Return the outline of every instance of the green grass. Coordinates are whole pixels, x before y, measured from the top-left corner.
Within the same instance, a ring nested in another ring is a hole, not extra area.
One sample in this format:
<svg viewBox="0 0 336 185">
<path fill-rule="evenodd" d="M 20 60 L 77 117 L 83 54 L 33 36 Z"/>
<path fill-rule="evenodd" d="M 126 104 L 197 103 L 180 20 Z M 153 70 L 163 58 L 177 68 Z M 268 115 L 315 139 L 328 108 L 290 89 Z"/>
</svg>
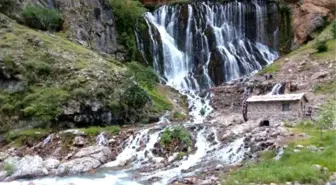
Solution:
<svg viewBox="0 0 336 185">
<path fill-rule="evenodd" d="M 14 142 L 14 145 L 17 146 L 21 146 L 23 140 L 29 138 L 35 140 L 40 140 L 48 136 L 51 132 L 51 130 L 47 129 L 26 129 L 22 130 L 18 130 L 10 131 L 4 134 L 4 138 L 6 143 Z"/>
<path fill-rule="evenodd" d="M 264 183 L 268 184 L 273 183 L 281 183 L 297 181 L 301 183 L 306 183 L 317 184 L 322 180 L 320 179 L 326 180 L 330 174 L 312 168 L 313 165 L 317 164 L 328 168 L 331 173 L 336 171 L 336 131 L 325 131 L 322 138 L 319 130 L 308 128 L 296 128 L 295 132 L 303 132 L 309 134 L 310 138 L 308 139 L 296 141 L 290 144 L 288 149 L 286 149 L 281 159 L 277 161 L 273 159 L 275 156 L 275 152 L 267 152 L 262 155 L 261 162 L 248 164 L 247 166 L 236 171 L 230 174 L 224 179 L 223 185 L 232 185 L 237 183 L 243 185 L 251 183 Z M 297 144 L 301 144 L 305 146 L 312 145 L 325 148 L 326 149 L 320 152 L 314 152 L 307 149 L 303 149 L 298 153 L 294 153 L 293 149 Z"/>
<path fill-rule="evenodd" d="M 275 61 L 275 62 L 267 66 L 260 71 L 259 70 L 258 75 L 263 75 L 269 73 L 275 73 L 279 71 L 283 62 L 277 61 Z"/>
<path fill-rule="evenodd" d="M 120 131 L 120 127 L 118 126 L 110 126 L 102 127 L 92 126 L 94 127 L 83 128 L 79 130 L 81 131 L 88 135 L 92 136 L 96 136 L 100 134 L 101 132 L 105 132 L 112 135 L 118 134 Z"/>
<path fill-rule="evenodd" d="M 184 114 L 177 111 L 174 111 L 173 113 L 173 117 L 176 121 L 177 120 L 181 121 L 186 119 L 187 117 L 188 116 Z"/>
<path fill-rule="evenodd" d="M 315 94 L 332 94 L 336 92 L 336 82 L 332 80 L 330 81 L 322 82 L 312 87 L 314 88 L 312 89 Z"/>
</svg>

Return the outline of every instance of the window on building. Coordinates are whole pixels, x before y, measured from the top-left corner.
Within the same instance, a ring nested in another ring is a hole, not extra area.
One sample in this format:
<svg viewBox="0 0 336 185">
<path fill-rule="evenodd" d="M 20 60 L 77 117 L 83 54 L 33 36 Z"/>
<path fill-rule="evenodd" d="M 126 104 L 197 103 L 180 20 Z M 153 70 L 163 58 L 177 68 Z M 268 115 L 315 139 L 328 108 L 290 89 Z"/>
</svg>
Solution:
<svg viewBox="0 0 336 185">
<path fill-rule="evenodd" d="M 283 103 L 282 106 L 282 111 L 290 111 L 290 103 Z"/>
</svg>

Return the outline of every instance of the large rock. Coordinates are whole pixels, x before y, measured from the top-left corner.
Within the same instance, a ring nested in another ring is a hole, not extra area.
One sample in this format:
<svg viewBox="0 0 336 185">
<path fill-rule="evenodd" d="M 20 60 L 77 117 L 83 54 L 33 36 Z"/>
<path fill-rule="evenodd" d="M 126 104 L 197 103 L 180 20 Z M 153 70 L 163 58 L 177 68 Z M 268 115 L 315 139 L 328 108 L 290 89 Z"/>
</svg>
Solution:
<svg viewBox="0 0 336 185">
<path fill-rule="evenodd" d="M 112 155 L 111 151 L 108 147 L 98 146 L 92 146 L 85 148 L 81 149 L 78 153 L 75 154 L 74 159 L 73 159 L 62 164 L 58 167 L 56 174 L 59 175 L 76 174 L 91 171 L 89 170 L 95 169 L 99 167 L 109 161 Z"/>
<path fill-rule="evenodd" d="M 12 157 L 7 158 L 4 163 L 12 167 L 10 177 L 7 179 L 11 180 L 23 178 L 33 178 L 45 176 L 49 174 L 47 169 L 44 166 L 43 159 L 39 156 L 26 156 L 22 158 L 21 159 Z"/>
<path fill-rule="evenodd" d="M 60 161 L 56 159 L 50 158 L 48 159 L 47 159 L 44 161 L 44 165 L 46 169 L 50 170 L 55 169 L 60 165 Z"/>
<path fill-rule="evenodd" d="M 324 0 L 320 1 L 314 0 L 305 0 L 301 3 L 297 3 L 292 6 L 292 28 L 293 26 L 295 41 L 294 39 L 295 44 L 299 45 L 304 43 L 310 39 L 314 38 L 314 32 L 320 28 L 326 25 L 326 20 L 331 20 L 336 16 L 332 12 L 336 7 L 335 3 L 330 0 Z"/>
</svg>

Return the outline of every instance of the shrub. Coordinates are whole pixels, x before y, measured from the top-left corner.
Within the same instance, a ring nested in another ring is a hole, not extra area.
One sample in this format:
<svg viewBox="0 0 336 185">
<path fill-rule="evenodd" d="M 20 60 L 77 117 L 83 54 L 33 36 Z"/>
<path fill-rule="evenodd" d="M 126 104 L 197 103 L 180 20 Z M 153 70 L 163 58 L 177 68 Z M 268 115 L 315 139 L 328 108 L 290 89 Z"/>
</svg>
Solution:
<svg viewBox="0 0 336 185">
<path fill-rule="evenodd" d="M 174 142 L 172 141 L 177 141 L 191 147 L 192 143 L 191 137 L 188 131 L 182 126 L 176 126 L 178 127 L 174 127 L 172 130 L 169 128 L 165 129 L 161 136 L 160 140 L 160 144 L 163 145 L 168 145 L 172 143 Z"/>
<path fill-rule="evenodd" d="M 326 41 L 317 41 L 317 43 L 315 45 L 315 49 L 316 49 L 318 53 L 324 52 L 328 50 L 328 45 L 327 47 Z"/>
<path fill-rule="evenodd" d="M 28 4 L 23 9 L 21 13 L 24 23 L 28 26 L 32 28 L 43 30 L 55 31 L 59 31 L 61 28 L 62 23 L 62 19 L 61 15 L 58 11 L 54 9 L 50 9 Z"/>
<path fill-rule="evenodd" d="M 129 107 L 131 107 L 135 109 L 140 109 L 146 105 L 150 100 L 150 98 L 146 91 L 140 87 L 138 85 L 134 84 L 125 91 L 121 98 L 121 103 L 128 106 Z"/>
<path fill-rule="evenodd" d="M 118 33 L 119 33 L 118 39 L 126 48 L 131 59 L 132 60 L 134 60 L 136 55 L 136 51 L 137 51 L 135 38 L 134 33 L 134 26 L 139 18 L 147 11 L 143 6 L 138 0 L 110 0 L 110 2 L 111 6 L 112 6 Z"/>
</svg>

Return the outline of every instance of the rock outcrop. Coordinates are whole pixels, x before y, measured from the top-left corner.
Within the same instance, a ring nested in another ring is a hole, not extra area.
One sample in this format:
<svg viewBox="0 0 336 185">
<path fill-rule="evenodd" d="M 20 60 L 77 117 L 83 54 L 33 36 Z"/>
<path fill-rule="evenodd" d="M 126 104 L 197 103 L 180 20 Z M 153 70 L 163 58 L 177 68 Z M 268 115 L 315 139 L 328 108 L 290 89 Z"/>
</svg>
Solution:
<svg viewBox="0 0 336 185">
<path fill-rule="evenodd" d="M 108 147 L 98 146 L 91 146 L 89 147 L 81 149 L 78 153 L 77 152 L 73 158 L 73 159 L 61 164 L 58 168 L 56 174 L 59 175 L 63 175 L 76 174 L 90 171 L 99 167 L 104 164 L 110 160 L 112 154 L 109 148 Z"/>
<path fill-rule="evenodd" d="M 47 169 L 46 169 L 44 165 L 43 160 L 40 156 L 26 156 L 22 158 L 21 159 L 17 157 L 11 157 L 7 158 L 4 162 L 4 164 L 8 165 L 10 169 L 7 169 L 7 175 L 11 175 L 6 179 L 9 180 L 13 180 L 23 178 L 29 178 L 40 177 L 45 176 L 49 174 Z"/>
<path fill-rule="evenodd" d="M 294 41 L 297 46 L 302 44 L 314 38 L 315 38 L 316 34 L 315 34 L 317 30 L 323 28 L 327 22 L 333 20 L 335 17 L 334 9 L 336 8 L 336 3 L 332 0 L 305 0 L 291 4 L 292 20 L 292 25 L 294 33 Z"/>
<path fill-rule="evenodd" d="M 108 1 L 102 0 L 82 0 L 78 1 L 64 0 L 23 0 L 11 4 L 12 11 L 4 12 L 17 19 L 20 20 L 20 9 L 27 4 L 34 4 L 39 6 L 58 9 L 62 13 L 64 22 L 63 27 L 70 39 L 78 43 L 100 52 L 110 54 L 116 56 L 120 56 L 119 60 L 124 58 L 123 54 L 120 53 L 122 47 L 117 44 L 117 35 L 112 8 L 108 3 Z"/>
</svg>

